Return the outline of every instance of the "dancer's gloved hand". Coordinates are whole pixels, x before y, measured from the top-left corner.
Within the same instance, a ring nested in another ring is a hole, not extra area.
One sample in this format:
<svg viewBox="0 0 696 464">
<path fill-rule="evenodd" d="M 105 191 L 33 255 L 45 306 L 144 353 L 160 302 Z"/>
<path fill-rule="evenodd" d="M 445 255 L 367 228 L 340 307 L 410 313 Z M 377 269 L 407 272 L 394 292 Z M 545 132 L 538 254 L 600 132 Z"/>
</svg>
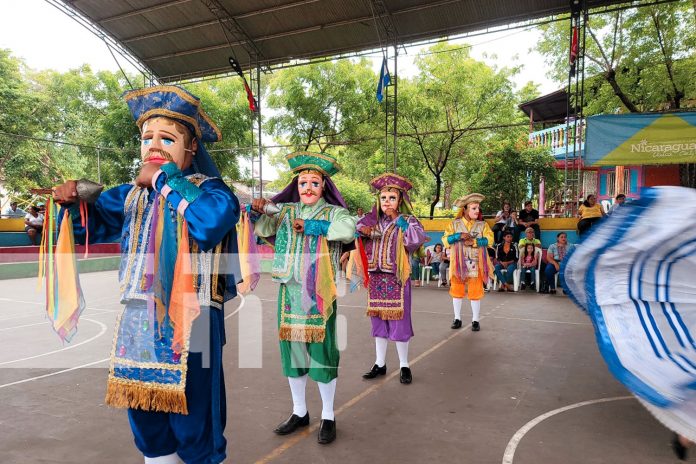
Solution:
<svg viewBox="0 0 696 464">
<path fill-rule="evenodd" d="M 366 237 L 370 237 L 372 233 L 373 229 L 372 227 L 368 226 L 363 226 L 359 228 L 360 235 L 361 234 Z"/>
<path fill-rule="evenodd" d="M 55 201 L 61 204 L 66 203 L 72 203 L 77 201 L 77 182 L 74 180 L 69 180 L 62 184 L 58 185 L 52 189 L 53 193 L 53 197 Z"/>
<path fill-rule="evenodd" d="M 265 205 L 269 202 L 267 200 L 263 198 L 257 198 L 252 201 L 252 209 L 257 212 L 263 214 Z"/>
<path fill-rule="evenodd" d="M 157 163 L 144 163 L 138 175 L 135 180 L 135 184 L 139 187 L 144 188 L 152 188 L 152 178 L 155 173 L 161 168 L 161 164 Z"/>
<path fill-rule="evenodd" d="M 385 213 L 389 218 L 393 220 L 394 219 L 398 216 L 398 212 L 393 208 L 387 208 L 385 212 Z"/>
</svg>

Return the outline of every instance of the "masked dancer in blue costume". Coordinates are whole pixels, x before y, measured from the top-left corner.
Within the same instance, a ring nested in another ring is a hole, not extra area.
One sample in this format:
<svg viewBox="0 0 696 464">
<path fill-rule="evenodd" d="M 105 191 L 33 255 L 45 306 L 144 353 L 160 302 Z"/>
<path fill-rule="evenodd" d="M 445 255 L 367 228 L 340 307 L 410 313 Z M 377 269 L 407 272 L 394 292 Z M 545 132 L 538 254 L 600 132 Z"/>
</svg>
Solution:
<svg viewBox="0 0 696 464">
<path fill-rule="evenodd" d="M 78 198 L 79 184 L 71 180 L 54 188 L 54 198 L 71 212 L 76 242 L 120 242 L 122 257 L 119 272 L 121 300 L 125 307 L 117 322 L 111 355 L 106 401 L 109 406 L 126 408 L 136 445 L 149 463 L 220 463 L 226 458 L 226 441 L 223 435 L 226 419 L 225 389 L 222 368 L 222 347 L 225 343 L 223 304 L 235 296 L 239 270 L 235 229 L 239 216 L 239 201 L 224 182 L 202 143 L 220 141 L 220 131 L 201 108 L 199 99 L 177 86 L 157 86 L 125 93 L 125 99 L 142 135 L 141 151 L 142 167 L 134 183 L 117 186 L 102 193 L 83 215 L 88 227 L 83 227 Z"/>
<path fill-rule="evenodd" d="M 594 325 L 598 347 L 611 373 L 630 390 L 656 418 L 675 433 L 672 444 L 677 456 L 684 460 L 690 443 L 696 440 L 696 323 L 696 285 L 693 277 L 696 271 L 696 190 L 677 187 L 659 187 L 642 190 L 640 199 L 615 211 L 609 218 L 593 228 L 571 252 L 561 266 L 561 279 L 568 294 L 589 316 Z"/>
</svg>

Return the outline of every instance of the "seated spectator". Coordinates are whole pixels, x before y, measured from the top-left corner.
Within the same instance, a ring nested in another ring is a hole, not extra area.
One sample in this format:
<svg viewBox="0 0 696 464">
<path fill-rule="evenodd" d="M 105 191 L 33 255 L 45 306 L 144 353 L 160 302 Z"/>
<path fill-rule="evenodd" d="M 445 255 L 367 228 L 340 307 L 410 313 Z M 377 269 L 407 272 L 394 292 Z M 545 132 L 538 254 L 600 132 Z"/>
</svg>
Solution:
<svg viewBox="0 0 696 464">
<path fill-rule="evenodd" d="M 525 237 L 519 241 L 519 248 L 521 253 L 527 244 L 532 244 L 537 247 L 541 248 L 541 243 L 539 239 L 535 237 L 535 231 L 532 227 L 528 227 L 525 231 Z"/>
<path fill-rule="evenodd" d="M 528 200 L 524 204 L 524 208 L 518 214 L 516 233 L 514 241 L 518 240 L 520 236 L 528 227 L 532 227 L 535 233 L 535 238 L 540 238 L 540 229 L 538 224 L 539 218 L 539 212 L 532 207 L 532 202 Z"/>
<path fill-rule="evenodd" d="M 450 248 L 446 248 L 441 254 L 440 273 L 440 280 L 444 286 L 448 285 L 448 274 L 450 262 Z"/>
<path fill-rule="evenodd" d="M 25 219 L 25 229 L 33 245 L 38 245 L 40 241 L 42 233 L 44 220 L 44 215 L 40 213 L 38 208 L 35 206 L 30 206 L 30 212 L 26 214 Z"/>
<path fill-rule="evenodd" d="M 512 242 L 513 235 L 512 231 L 507 230 L 503 232 L 503 242 L 496 247 L 496 263 L 494 271 L 500 284 L 499 291 L 514 291 L 513 282 L 515 270 L 519 259 L 518 250 L 516 246 Z M 502 272 L 503 269 L 507 270 L 506 271 L 505 277 Z"/>
<path fill-rule="evenodd" d="M 18 203 L 16 201 L 12 201 L 9 207 L 3 212 L 3 216 L 9 218 L 17 218 L 24 217 L 27 213 L 18 207 Z"/>
<path fill-rule="evenodd" d="M 414 287 L 419 287 L 421 283 L 421 273 L 422 265 L 425 259 L 425 255 L 423 247 L 421 245 L 411 256 L 411 280 Z"/>
<path fill-rule="evenodd" d="M 535 284 L 535 279 L 536 275 L 535 270 L 537 269 L 538 263 L 536 253 L 536 248 L 533 243 L 529 242 L 524 247 L 520 261 L 521 265 L 521 281 L 522 279 L 521 288 L 525 289 L 525 280 L 531 289 Z"/>
<path fill-rule="evenodd" d="M 557 234 L 557 241 L 548 248 L 546 257 L 547 263 L 545 269 L 545 279 L 549 289 L 549 293 L 556 294 L 555 275 L 559 272 L 561 263 L 573 245 L 568 244 L 567 239 L 567 235 L 564 231 Z"/>
<path fill-rule="evenodd" d="M 578 215 L 581 218 L 577 225 L 578 235 L 581 236 L 585 233 L 596 223 L 606 215 L 600 204 L 596 202 L 596 197 L 594 194 L 590 194 L 583 203 L 579 206 Z"/>
<path fill-rule="evenodd" d="M 510 203 L 508 201 L 504 201 L 502 208 L 496 215 L 495 219 L 495 223 L 492 229 L 493 230 L 495 243 L 501 243 L 503 239 L 503 234 L 504 230 L 514 228 L 516 224 L 513 215 Z"/>
<path fill-rule="evenodd" d="M 626 195 L 622 194 L 620 194 L 615 197 L 615 201 L 611 207 L 608 212 L 609 215 L 616 211 L 616 210 L 624 204 L 626 199 Z"/>
<path fill-rule="evenodd" d="M 426 257 L 425 264 L 432 267 L 432 275 L 439 275 L 440 270 L 440 266 L 442 262 L 444 251 L 444 246 L 440 243 L 436 243 L 433 247 L 429 247 L 426 251 Z"/>
</svg>

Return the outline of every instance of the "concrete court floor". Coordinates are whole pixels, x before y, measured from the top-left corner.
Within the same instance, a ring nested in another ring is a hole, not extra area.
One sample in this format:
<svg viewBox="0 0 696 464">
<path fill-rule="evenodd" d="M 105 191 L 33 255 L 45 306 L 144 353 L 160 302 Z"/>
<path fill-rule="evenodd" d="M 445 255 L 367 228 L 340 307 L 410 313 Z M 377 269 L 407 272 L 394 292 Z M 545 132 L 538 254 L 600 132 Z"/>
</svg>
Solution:
<svg viewBox="0 0 696 464">
<path fill-rule="evenodd" d="M 482 306 L 481 332 L 451 330 L 451 300 L 445 288 L 413 288 L 413 321 L 415 334 L 410 347 L 414 384 L 406 386 L 398 382 L 398 359 L 392 343 L 387 357 L 388 375 L 376 381 L 363 381 L 361 376 L 374 362 L 374 346 L 364 308 L 366 297 L 364 290 L 340 298 L 339 312 L 345 332 L 336 400 L 338 440 L 327 447 L 316 444 L 316 428 L 322 408 L 317 387 L 310 379 L 306 392 L 312 427 L 287 437 L 276 436 L 271 430 L 292 411 L 289 388 L 280 371 L 275 317 L 277 286 L 265 275 L 254 293 L 243 301 L 238 298 L 227 304 L 225 363 L 228 405 L 228 461 L 232 463 L 359 463 L 419 463 L 424 462 L 530 464 L 559 463 L 678 463 L 669 446 L 670 432 L 653 419 L 609 374 L 596 348 L 592 326 L 586 316 L 561 295 L 487 293 Z M 114 322 L 119 310 L 116 271 L 82 275 L 88 307 L 81 318 L 79 331 L 72 343 L 63 346 L 43 318 L 42 294 L 36 292 L 36 279 L 0 280 L 0 463 L 142 463 L 142 458 L 134 447 L 125 411 L 107 408 L 103 402 Z M 262 367 L 240 367 L 262 361 Z M 263 325 L 247 324 L 261 317 Z"/>
</svg>

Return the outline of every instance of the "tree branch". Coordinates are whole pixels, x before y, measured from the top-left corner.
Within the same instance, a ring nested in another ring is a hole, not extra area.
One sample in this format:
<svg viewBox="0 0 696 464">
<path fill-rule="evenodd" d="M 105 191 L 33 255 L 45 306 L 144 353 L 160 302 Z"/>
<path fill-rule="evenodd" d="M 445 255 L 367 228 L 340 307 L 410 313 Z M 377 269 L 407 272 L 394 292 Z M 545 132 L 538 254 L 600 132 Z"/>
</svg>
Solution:
<svg viewBox="0 0 696 464">
<path fill-rule="evenodd" d="M 613 67 L 610 62 L 605 52 L 603 47 L 599 41 L 589 25 L 587 25 L 586 28 L 597 45 L 600 52 L 603 58 L 605 63 L 604 64 L 605 69 L 613 69 Z"/>
<path fill-rule="evenodd" d="M 674 78 L 672 67 L 673 62 L 666 49 L 660 23 L 659 18 L 655 9 L 651 9 L 650 12 L 655 28 L 658 41 L 664 60 L 665 65 L 670 82 L 674 91 L 674 94 L 672 99 L 674 104 L 674 108 L 679 109 L 680 107 L 680 102 L 684 95 L 684 92 L 678 89 Z"/>
</svg>

